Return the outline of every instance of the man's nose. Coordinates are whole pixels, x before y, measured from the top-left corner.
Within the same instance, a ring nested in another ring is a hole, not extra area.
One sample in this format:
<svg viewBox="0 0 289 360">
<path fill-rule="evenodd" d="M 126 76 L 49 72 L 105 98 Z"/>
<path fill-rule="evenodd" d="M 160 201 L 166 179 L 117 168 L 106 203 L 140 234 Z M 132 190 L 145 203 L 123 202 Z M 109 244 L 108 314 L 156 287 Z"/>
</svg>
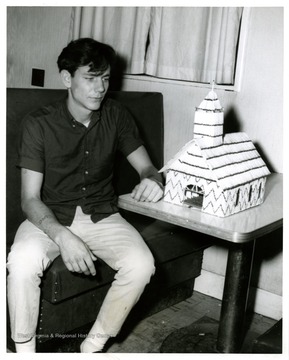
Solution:
<svg viewBox="0 0 289 360">
<path fill-rule="evenodd" d="M 103 82 L 104 81 L 100 78 L 96 78 L 94 82 L 94 91 L 97 92 L 104 92 L 105 88 Z"/>
</svg>

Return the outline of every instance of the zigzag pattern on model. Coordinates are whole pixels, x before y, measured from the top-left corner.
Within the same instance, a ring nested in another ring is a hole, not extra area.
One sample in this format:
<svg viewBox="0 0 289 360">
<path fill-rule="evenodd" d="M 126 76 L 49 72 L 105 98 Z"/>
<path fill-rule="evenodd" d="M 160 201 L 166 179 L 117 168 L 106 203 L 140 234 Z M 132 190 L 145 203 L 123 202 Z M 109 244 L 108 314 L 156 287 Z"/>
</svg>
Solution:
<svg viewBox="0 0 289 360">
<path fill-rule="evenodd" d="M 234 197 L 231 198 L 231 201 L 228 202 L 223 200 L 225 199 L 224 193 L 220 193 L 220 194 L 221 195 L 217 196 L 214 189 L 211 189 L 208 195 L 208 198 L 213 198 L 207 204 L 203 203 L 203 210 L 204 210 L 213 214 L 219 214 L 220 212 L 224 216 L 228 214 L 233 213 L 232 212 L 234 208 Z M 228 197 L 231 197 L 230 194 L 228 194 Z"/>
<path fill-rule="evenodd" d="M 211 200 L 204 208 L 204 210 L 208 210 L 208 212 L 212 214 L 216 214 L 220 212 L 220 209 L 224 217 L 227 214 L 231 214 L 234 208 L 234 206 L 233 205 L 231 209 L 230 207 L 230 204 L 224 204 L 227 205 L 225 210 L 223 209 L 222 204 L 218 205 L 218 206 L 216 209 L 214 205 Z M 212 211 L 209 210 L 210 206 L 212 209 Z M 216 203 L 215 205 L 217 205 Z"/>
<path fill-rule="evenodd" d="M 179 192 L 176 192 L 174 195 L 169 189 L 165 194 L 164 198 L 166 199 L 168 196 L 171 201 L 175 200 L 175 198 L 178 198 L 179 199 L 179 203 L 182 203 L 182 200 L 179 195 Z"/>
<path fill-rule="evenodd" d="M 173 181 L 173 178 L 170 178 L 167 182 L 166 186 L 170 185 L 173 189 L 177 188 L 179 185 L 181 188 L 182 190 L 182 184 L 181 180 L 177 179 L 176 178 L 176 182 Z"/>
<path fill-rule="evenodd" d="M 221 194 L 217 197 L 214 189 L 211 189 L 208 194 L 207 196 L 210 197 L 212 193 L 214 198 L 214 199 L 216 202 L 219 201 L 220 197 L 224 196 L 224 195 L 223 193 L 219 193 Z"/>
<path fill-rule="evenodd" d="M 176 177 L 175 178 L 171 177 L 167 182 L 165 189 L 164 199 L 174 202 L 176 202 L 176 200 L 174 199 L 178 198 L 177 202 L 182 203 L 182 200 L 179 195 L 183 193 L 183 188 L 181 180 Z"/>
</svg>

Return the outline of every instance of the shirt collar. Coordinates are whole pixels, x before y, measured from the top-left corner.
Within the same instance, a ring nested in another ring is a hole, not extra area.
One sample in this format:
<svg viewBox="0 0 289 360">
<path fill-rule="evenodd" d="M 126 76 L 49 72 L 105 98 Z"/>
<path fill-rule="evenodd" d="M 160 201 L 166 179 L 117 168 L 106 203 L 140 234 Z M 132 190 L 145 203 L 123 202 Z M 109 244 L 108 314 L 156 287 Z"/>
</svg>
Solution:
<svg viewBox="0 0 289 360">
<path fill-rule="evenodd" d="M 70 123 L 75 124 L 76 121 L 68 109 L 67 104 L 67 98 L 66 96 L 63 100 L 63 103 L 62 103 L 65 116 L 65 117 Z M 89 127 L 90 127 L 98 122 L 101 118 L 101 107 L 99 110 L 93 111 L 91 118 L 91 123 Z"/>
</svg>

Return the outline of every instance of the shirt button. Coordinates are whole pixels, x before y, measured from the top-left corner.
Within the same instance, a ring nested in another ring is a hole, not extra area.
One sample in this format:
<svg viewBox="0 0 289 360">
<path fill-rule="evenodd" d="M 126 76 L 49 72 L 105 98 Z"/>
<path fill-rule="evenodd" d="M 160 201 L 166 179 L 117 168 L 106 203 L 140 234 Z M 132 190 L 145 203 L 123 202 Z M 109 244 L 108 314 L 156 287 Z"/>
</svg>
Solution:
<svg viewBox="0 0 289 360">
<path fill-rule="evenodd" d="M 85 153 L 85 155 L 88 155 L 89 153 L 90 152 L 86 150 Z"/>
<path fill-rule="evenodd" d="M 85 174 L 86 175 L 90 174 L 89 173 L 86 169 Z"/>
<path fill-rule="evenodd" d="M 82 191 L 86 191 L 86 187 L 82 187 Z"/>
</svg>

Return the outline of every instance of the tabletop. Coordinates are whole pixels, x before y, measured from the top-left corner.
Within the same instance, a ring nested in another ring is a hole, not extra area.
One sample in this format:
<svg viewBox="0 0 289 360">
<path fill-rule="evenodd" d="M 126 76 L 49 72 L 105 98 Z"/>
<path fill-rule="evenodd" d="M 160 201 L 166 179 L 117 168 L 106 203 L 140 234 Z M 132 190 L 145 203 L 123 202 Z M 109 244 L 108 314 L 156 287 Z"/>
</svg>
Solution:
<svg viewBox="0 0 289 360">
<path fill-rule="evenodd" d="M 130 194 L 121 195 L 117 204 L 120 208 L 161 220 L 222 239 L 234 243 L 244 243 L 253 240 L 279 228 L 283 225 L 283 175 L 275 173 L 268 176 L 266 183 L 264 202 L 260 205 L 223 218 L 204 213 L 198 208 L 193 208 L 172 204 L 161 200 L 156 203 L 135 201 Z"/>
</svg>

